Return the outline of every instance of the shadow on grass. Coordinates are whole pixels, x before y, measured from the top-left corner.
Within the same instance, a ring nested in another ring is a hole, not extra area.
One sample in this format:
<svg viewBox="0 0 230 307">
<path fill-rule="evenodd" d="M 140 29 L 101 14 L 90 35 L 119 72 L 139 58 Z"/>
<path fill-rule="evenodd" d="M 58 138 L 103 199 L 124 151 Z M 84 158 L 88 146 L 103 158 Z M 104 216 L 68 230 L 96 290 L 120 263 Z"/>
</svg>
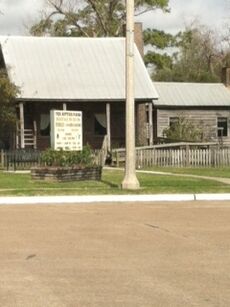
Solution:
<svg viewBox="0 0 230 307">
<path fill-rule="evenodd" d="M 103 180 L 102 178 L 101 182 L 108 186 L 112 188 L 115 188 L 119 189 L 120 187 L 120 185 L 118 184 L 113 183 L 107 180 Z"/>
</svg>

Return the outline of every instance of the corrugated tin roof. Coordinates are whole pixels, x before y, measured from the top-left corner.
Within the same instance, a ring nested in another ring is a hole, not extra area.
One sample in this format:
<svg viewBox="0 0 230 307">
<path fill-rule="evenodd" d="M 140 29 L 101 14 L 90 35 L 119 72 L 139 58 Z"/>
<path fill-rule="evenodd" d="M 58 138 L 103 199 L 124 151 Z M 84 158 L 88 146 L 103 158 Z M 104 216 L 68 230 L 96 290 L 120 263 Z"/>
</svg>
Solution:
<svg viewBox="0 0 230 307">
<path fill-rule="evenodd" d="M 159 99 L 153 102 L 155 105 L 162 106 L 230 106 L 230 90 L 225 87 L 222 83 L 196 83 L 162 82 L 154 82 L 155 87 L 159 95 Z"/>
<path fill-rule="evenodd" d="M 27 99 L 48 99 L 83 100 L 123 100 L 125 97 L 125 38 L 99 38 L 33 37 L 25 37 L 9 36 L 0 38 L 4 58 L 10 78 L 15 84 L 21 88 L 20 98 Z M 152 99 L 158 96 L 138 51 L 135 46 L 135 99 Z"/>
</svg>

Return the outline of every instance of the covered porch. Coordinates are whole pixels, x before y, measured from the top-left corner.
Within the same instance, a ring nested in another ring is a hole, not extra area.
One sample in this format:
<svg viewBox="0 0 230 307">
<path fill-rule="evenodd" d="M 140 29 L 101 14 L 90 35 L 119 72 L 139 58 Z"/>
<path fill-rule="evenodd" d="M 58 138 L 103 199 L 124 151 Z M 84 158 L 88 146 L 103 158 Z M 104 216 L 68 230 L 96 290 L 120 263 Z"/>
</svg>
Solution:
<svg viewBox="0 0 230 307">
<path fill-rule="evenodd" d="M 103 141 L 106 135 L 108 148 L 109 152 L 113 148 L 120 148 L 125 146 L 125 101 L 107 102 L 65 102 L 55 101 L 33 102 L 29 101 L 27 102 L 20 102 L 18 105 L 18 118 L 16 130 L 16 148 L 31 148 L 43 150 L 50 147 L 50 112 L 52 109 L 61 110 L 65 110 L 82 111 L 83 117 L 83 145 L 89 144 L 94 149 L 98 149 L 102 148 Z M 141 103 L 136 103 L 135 111 L 136 115 L 136 145 L 152 145 L 152 120 L 152 111 L 151 104 Z"/>
<path fill-rule="evenodd" d="M 97 102 L 65 102 L 65 103 L 56 101 L 54 102 L 47 102 L 20 102 L 18 105 L 18 118 L 16 130 L 16 148 L 32 148 L 42 150 L 50 147 L 50 112 L 52 109 L 61 110 L 67 110 L 82 111 L 83 117 L 83 145 L 89 144 L 94 149 L 101 148 L 105 136 L 107 136 L 108 150 L 112 147 L 123 147 L 125 143 L 125 107 L 124 102 Z"/>
</svg>

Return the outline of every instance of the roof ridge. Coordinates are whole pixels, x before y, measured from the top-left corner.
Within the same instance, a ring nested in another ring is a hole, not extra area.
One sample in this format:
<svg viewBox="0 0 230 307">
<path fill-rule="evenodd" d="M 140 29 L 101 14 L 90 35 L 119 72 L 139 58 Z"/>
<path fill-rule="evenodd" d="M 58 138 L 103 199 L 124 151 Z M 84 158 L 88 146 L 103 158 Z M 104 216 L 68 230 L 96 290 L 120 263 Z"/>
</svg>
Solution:
<svg viewBox="0 0 230 307">
<path fill-rule="evenodd" d="M 49 40 L 47 39 L 58 40 L 68 40 L 66 39 L 75 40 L 122 40 L 126 38 L 124 37 L 73 37 L 69 36 L 71 37 L 64 36 L 66 37 L 58 36 L 40 36 L 14 35 L 0 35 L 0 39 L 35 39 L 39 40 L 40 39 L 44 39 Z"/>
<path fill-rule="evenodd" d="M 168 84 L 172 85 L 172 84 L 176 85 L 180 84 L 180 85 L 184 84 L 182 85 L 221 85 L 226 86 L 223 83 L 219 82 L 176 82 L 172 81 L 174 82 L 166 81 L 153 81 L 154 84 Z"/>
</svg>

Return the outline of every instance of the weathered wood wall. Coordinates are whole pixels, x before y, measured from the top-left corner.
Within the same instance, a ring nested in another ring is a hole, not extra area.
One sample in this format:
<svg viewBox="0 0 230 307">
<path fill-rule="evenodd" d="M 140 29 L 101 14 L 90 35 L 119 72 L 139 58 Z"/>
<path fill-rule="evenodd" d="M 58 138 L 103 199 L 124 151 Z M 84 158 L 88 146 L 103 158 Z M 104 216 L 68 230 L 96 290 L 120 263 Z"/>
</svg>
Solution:
<svg viewBox="0 0 230 307">
<path fill-rule="evenodd" d="M 155 138 L 163 136 L 163 130 L 169 127 L 169 123 L 170 117 L 177 117 L 182 116 L 191 120 L 196 127 L 202 128 L 204 140 L 217 140 L 217 117 L 224 117 L 228 118 L 228 137 L 223 137 L 223 141 L 230 140 L 230 110 L 212 109 L 190 109 L 159 109 L 155 110 L 155 116 L 154 121 L 155 119 L 154 134 Z"/>
</svg>

